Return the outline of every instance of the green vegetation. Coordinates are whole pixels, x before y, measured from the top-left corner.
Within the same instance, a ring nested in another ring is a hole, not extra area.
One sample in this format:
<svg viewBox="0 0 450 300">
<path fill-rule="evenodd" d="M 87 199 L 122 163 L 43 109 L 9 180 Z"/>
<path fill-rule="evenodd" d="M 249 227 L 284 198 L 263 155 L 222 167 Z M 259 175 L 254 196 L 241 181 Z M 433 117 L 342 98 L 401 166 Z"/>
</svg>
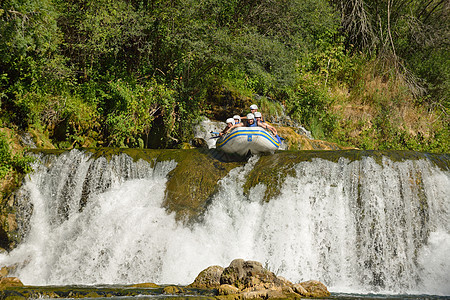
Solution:
<svg viewBox="0 0 450 300">
<path fill-rule="evenodd" d="M 28 173 L 32 170 L 30 163 L 34 160 L 30 156 L 26 156 L 21 152 L 14 155 L 11 153 L 10 142 L 4 133 L 0 131 L 0 179 L 3 179 L 8 173 L 12 171 L 16 171 L 22 173 Z"/>
<path fill-rule="evenodd" d="M 312 132 L 313 136 L 343 145 L 369 149 L 403 149 L 440 152 L 449 152 L 449 36 L 448 7 L 445 1 L 431 0 L 392 1 L 358 0 L 321 0 L 255 1 L 181 0 L 173 1 L 151 0 L 94 0 L 76 1 L 48 0 L 4 0 L 0 9 L 0 121 L 3 126 L 17 131 L 36 131 L 48 137 L 57 148 L 108 146 L 112 147 L 177 148 L 192 137 L 192 125 L 200 115 L 212 115 L 218 98 L 226 102 L 228 94 L 245 98 L 240 107 L 230 108 L 229 115 L 247 111 L 246 102 L 257 102 L 268 116 L 285 112 Z"/>
</svg>

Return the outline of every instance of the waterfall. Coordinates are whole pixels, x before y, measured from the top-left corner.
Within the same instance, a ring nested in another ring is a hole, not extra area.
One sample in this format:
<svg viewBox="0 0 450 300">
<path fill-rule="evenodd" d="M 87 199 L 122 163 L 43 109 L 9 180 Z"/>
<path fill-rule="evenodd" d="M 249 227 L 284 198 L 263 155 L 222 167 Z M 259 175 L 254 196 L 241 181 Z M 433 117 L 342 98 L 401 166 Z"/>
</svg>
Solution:
<svg viewBox="0 0 450 300">
<path fill-rule="evenodd" d="M 33 173 L 28 176 L 17 197 L 28 217 L 28 227 L 24 226 L 23 242 L 8 254 L 0 254 L 0 265 L 18 265 L 15 275 L 28 285 L 108 284 L 148 282 L 171 284 L 190 284 L 202 269 L 212 265 L 226 266 L 235 258 L 257 260 L 277 274 L 296 282 L 314 279 L 322 281 L 334 292 L 369 293 L 405 293 L 450 295 L 450 177 L 448 170 L 443 170 L 426 159 L 393 161 L 386 157 L 377 161 L 369 156 L 354 161 L 344 158 L 334 162 L 318 158 L 296 164 L 293 172 L 284 179 L 279 195 L 267 202 L 262 200 L 266 189 L 263 184 L 258 184 L 245 194 L 243 186 L 247 175 L 258 162 L 259 157 L 253 157 L 245 164 L 234 169 L 218 183 L 218 189 L 200 222 L 186 224 L 176 221 L 174 213 L 168 213 L 163 207 L 167 174 L 177 166 L 173 161 L 151 163 L 141 160 L 135 161 L 125 154 L 114 156 L 110 159 L 92 157 L 89 153 L 73 150 L 58 156 L 41 155 Z"/>
</svg>

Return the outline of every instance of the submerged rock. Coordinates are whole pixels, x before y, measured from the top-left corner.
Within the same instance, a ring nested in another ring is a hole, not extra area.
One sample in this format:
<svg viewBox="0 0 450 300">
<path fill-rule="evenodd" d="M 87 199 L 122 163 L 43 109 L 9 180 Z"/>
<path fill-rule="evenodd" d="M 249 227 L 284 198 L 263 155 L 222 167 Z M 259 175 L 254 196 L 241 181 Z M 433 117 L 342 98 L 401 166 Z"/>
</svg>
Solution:
<svg viewBox="0 0 450 300">
<path fill-rule="evenodd" d="M 185 293 L 185 291 L 182 287 L 174 286 L 168 286 L 164 288 L 163 291 L 164 294 L 181 294 Z"/>
<path fill-rule="evenodd" d="M 141 283 L 137 284 L 134 284 L 129 286 L 129 287 L 136 288 L 159 288 L 160 286 L 154 283 Z"/>
</svg>

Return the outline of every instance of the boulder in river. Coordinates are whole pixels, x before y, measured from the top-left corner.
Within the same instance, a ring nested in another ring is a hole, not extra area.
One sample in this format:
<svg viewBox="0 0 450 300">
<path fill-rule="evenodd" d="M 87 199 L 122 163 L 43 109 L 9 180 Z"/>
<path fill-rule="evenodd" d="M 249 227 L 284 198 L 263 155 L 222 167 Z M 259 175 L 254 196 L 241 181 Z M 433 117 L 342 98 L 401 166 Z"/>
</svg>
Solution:
<svg viewBox="0 0 450 300">
<path fill-rule="evenodd" d="M 325 286 L 319 281 L 312 280 L 301 283 L 294 284 L 285 278 L 277 276 L 272 272 L 263 267 L 262 264 L 256 261 L 246 261 L 242 259 L 235 259 L 224 269 L 219 266 L 212 266 L 202 271 L 188 288 L 213 289 L 217 289 L 219 298 L 234 299 L 258 299 L 281 298 L 287 298 L 291 299 L 305 297 L 328 297 L 330 294 Z"/>
<path fill-rule="evenodd" d="M 225 268 L 220 278 L 220 284 L 227 284 L 235 286 L 241 290 L 251 288 L 255 290 L 267 289 L 277 287 L 282 287 L 286 285 L 286 283 L 280 279 L 272 272 L 264 268 L 261 263 L 254 261 L 245 261 L 242 259 L 234 259 L 227 268 Z"/>
<path fill-rule="evenodd" d="M 224 268 L 220 266 L 211 266 L 200 272 L 200 273 L 196 278 L 193 283 L 188 286 L 190 288 L 211 289 L 216 288 L 220 286 L 220 279 L 223 272 Z"/>
<path fill-rule="evenodd" d="M 309 294 L 304 296 L 313 297 L 326 297 L 330 296 L 330 294 L 325 285 L 319 281 L 315 280 L 311 280 L 304 282 L 300 283 L 300 284 L 308 293 Z"/>
</svg>

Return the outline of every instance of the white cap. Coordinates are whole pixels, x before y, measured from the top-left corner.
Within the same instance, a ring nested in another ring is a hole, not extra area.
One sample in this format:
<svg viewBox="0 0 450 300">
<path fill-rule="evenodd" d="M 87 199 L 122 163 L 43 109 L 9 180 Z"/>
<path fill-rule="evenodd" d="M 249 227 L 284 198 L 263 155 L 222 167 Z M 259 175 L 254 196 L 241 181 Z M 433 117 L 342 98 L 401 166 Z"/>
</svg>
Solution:
<svg viewBox="0 0 450 300">
<path fill-rule="evenodd" d="M 226 121 L 226 123 L 232 123 L 234 126 L 234 119 L 232 118 L 228 118 Z"/>
<path fill-rule="evenodd" d="M 258 109 L 257 105 L 253 104 L 250 106 L 250 110 L 252 110 L 256 109 L 257 110 Z"/>
<path fill-rule="evenodd" d="M 241 119 L 242 118 L 238 115 L 234 115 L 233 118 L 233 119 L 238 120 L 240 121 Z"/>
<path fill-rule="evenodd" d="M 255 112 L 254 114 L 255 118 L 256 118 L 260 117 L 261 119 L 262 115 L 261 112 Z"/>
<path fill-rule="evenodd" d="M 254 114 L 250 113 L 248 114 L 247 115 L 247 119 L 254 119 L 255 118 Z"/>
</svg>

